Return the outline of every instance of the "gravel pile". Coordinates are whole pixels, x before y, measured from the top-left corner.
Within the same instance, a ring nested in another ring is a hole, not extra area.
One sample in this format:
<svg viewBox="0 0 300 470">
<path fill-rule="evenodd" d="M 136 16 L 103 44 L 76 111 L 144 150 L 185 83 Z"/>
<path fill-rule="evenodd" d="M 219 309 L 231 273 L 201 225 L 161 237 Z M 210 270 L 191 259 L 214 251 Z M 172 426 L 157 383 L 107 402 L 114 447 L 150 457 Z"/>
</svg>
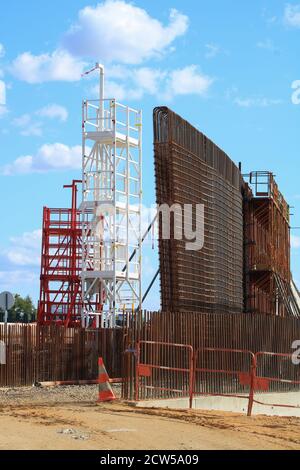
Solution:
<svg viewBox="0 0 300 470">
<path fill-rule="evenodd" d="M 0 406 L 10 405 L 37 404 L 46 404 L 46 405 L 58 403 L 62 404 L 65 403 L 78 403 L 76 402 L 91 404 L 96 403 L 98 396 L 98 385 L 74 385 L 70 386 L 65 386 L 43 387 L 40 386 L 24 387 L 0 388 Z M 113 390 L 117 398 L 119 398 L 121 393 L 121 386 L 118 384 L 113 384 Z"/>
</svg>

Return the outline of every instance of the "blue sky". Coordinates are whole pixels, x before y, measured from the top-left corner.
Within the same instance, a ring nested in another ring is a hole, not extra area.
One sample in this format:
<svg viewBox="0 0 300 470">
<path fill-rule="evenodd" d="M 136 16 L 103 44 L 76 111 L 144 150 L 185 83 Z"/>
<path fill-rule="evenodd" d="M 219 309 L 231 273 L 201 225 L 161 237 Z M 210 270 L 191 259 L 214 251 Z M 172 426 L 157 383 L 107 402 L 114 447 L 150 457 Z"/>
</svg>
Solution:
<svg viewBox="0 0 300 470">
<path fill-rule="evenodd" d="M 300 81 L 300 3 L 276 0 L 241 2 L 235 0 L 137 1 L 129 3 L 121 1 L 95 2 L 83 0 L 41 2 L 36 0 L 19 1 L 13 0 L 2 6 L 0 21 L 0 133 L 1 150 L 0 177 L 2 219 L 0 234 L 0 290 L 7 289 L 37 298 L 39 285 L 40 232 L 43 206 L 62 207 L 69 204 L 70 194 L 62 185 L 80 176 L 81 99 L 95 97 L 95 79 L 80 79 L 80 73 L 98 61 L 106 65 L 107 90 L 110 95 L 143 110 L 144 122 L 144 204 L 151 205 L 154 201 L 154 182 L 152 120 L 152 107 L 166 104 L 209 136 L 237 162 L 243 161 L 243 171 L 270 170 L 276 174 L 280 188 L 293 208 L 292 226 L 300 226 L 299 150 L 300 106 Z M 292 268 L 295 279 L 300 285 L 300 231 L 294 230 L 293 234 Z M 157 252 L 148 246 L 144 254 L 144 283 L 146 287 L 157 264 Z M 159 289 L 157 284 L 144 307 L 158 308 Z"/>
</svg>

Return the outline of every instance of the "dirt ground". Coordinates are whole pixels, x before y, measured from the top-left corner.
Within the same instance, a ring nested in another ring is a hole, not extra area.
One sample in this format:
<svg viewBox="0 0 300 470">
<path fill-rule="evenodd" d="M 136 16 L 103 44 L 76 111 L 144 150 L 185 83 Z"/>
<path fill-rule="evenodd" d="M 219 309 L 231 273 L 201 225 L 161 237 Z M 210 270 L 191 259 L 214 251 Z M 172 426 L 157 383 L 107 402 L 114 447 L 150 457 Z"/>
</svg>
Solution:
<svg viewBox="0 0 300 470">
<path fill-rule="evenodd" d="M 300 449 L 300 418 L 256 416 L 250 418 L 240 414 L 211 411 L 152 409 L 137 408 L 117 400 L 113 402 L 97 404 L 97 386 L 71 386 L 47 388 L 29 387 L 10 389 L 0 389 L 0 450 L 26 449 L 52 449 L 121 450 L 128 449 L 157 450 L 162 449 L 173 450 L 262 449 Z M 117 396 L 121 393 L 119 387 L 113 387 Z"/>
</svg>

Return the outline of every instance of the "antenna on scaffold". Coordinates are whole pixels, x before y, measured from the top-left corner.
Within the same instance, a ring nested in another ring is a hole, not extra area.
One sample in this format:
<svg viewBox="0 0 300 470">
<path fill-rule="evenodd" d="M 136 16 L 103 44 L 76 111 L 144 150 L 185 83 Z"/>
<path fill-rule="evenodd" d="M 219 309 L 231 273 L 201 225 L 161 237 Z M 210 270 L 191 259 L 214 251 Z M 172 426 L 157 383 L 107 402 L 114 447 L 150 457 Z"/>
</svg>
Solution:
<svg viewBox="0 0 300 470">
<path fill-rule="evenodd" d="M 104 92 L 104 83 L 105 85 L 104 78 L 105 74 L 104 69 L 104 65 L 100 64 L 101 63 L 96 62 L 95 66 L 91 69 L 81 74 L 81 78 L 82 77 L 86 76 L 97 70 L 99 70 L 99 108 L 101 116 L 102 119 L 98 120 L 100 125 L 103 121 L 103 117 L 104 108 L 103 110 Z"/>
</svg>

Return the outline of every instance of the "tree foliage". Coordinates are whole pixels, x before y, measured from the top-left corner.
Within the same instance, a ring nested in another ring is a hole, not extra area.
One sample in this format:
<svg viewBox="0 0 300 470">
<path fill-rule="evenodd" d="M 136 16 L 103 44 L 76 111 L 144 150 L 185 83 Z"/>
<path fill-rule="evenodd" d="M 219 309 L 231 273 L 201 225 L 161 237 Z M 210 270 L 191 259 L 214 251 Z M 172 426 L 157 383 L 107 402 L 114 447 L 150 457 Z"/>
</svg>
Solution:
<svg viewBox="0 0 300 470">
<path fill-rule="evenodd" d="M 14 305 L 8 312 L 8 322 L 23 322 L 27 323 L 32 322 L 36 320 L 37 311 L 30 296 L 23 297 L 16 293 L 15 297 L 15 301 Z M 0 320 L 3 321 L 4 319 L 4 313 L 0 308 Z"/>
</svg>

